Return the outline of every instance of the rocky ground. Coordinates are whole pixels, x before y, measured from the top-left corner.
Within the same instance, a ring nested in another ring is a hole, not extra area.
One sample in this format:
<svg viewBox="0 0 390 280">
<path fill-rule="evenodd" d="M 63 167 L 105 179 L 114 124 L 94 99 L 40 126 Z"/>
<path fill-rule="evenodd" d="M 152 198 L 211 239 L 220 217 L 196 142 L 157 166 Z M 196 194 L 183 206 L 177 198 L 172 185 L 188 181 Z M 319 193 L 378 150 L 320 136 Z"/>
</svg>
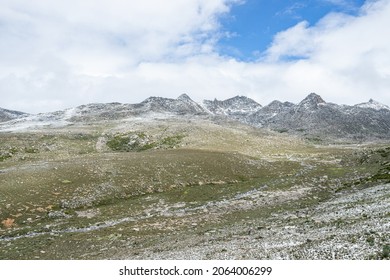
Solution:
<svg viewBox="0 0 390 280">
<path fill-rule="evenodd" d="M 251 127 L 231 121 L 219 119 L 200 118 L 138 119 L 90 123 L 60 127 L 43 127 L 26 131 L 0 133 L 0 259 L 388 259 L 390 252 L 390 154 L 389 143 L 318 143 L 299 137 Z"/>
<path fill-rule="evenodd" d="M 339 194 L 332 199 L 314 206 L 301 208 L 295 211 L 288 211 L 274 212 L 266 218 L 246 217 L 236 224 L 198 232 L 194 234 L 188 233 L 183 236 L 174 233 L 162 238 L 162 243 L 135 253 L 120 254 L 120 258 L 153 259 L 384 259 L 389 258 L 390 249 L 388 244 L 390 228 L 388 208 L 390 201 L 389 196 L 390 184 L 373 187 L 348 194 Z M 236 209 L 256 209 L 256 205 L 263 203 L 258 199 L 261 192 L 253 192 L 234 201 L 228 201 Z M 276 194 L 273 198 L 280 199 L 279 203 L 289 203 L 289 200 L 299 200 L 299 193 L 293 192 L 288 193 L 289 199 L 281 199 L 279 195 L 283 197 L 287 194 Z M 198 223 L 194 223 L 195 228 Z M 221 207 L 222 211 L 226 210 Z"/>
</svg>

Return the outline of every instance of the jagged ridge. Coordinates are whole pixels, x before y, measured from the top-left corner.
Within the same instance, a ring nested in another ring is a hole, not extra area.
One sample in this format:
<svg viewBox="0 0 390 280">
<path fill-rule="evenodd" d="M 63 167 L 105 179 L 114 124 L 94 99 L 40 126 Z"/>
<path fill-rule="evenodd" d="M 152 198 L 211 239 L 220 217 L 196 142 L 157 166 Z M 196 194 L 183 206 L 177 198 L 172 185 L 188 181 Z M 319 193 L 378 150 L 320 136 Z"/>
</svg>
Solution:
<svg viewBox="0 0 390 280">
<path fill-rule="evenodd" d="M 203 105 L 208 111 L 215 115 L 237 116 L 236 117 L 247 115 L 251 113 L 255 112 L 263 107 L 252 99 L 244 96 L 235 96 L 235 97 L 221 101 L 214 99 L 213 101 L 209 100 L 204 100 Z"/>
<path fill-rule="evenodd" d="M 361 103 L 353 106 L 341 105 L 326 102 L 317 94 L 311 93 L 298 104 L 287 102 L 274 101 L 263 107 L 255 101 L 245 96 L 238 96 L 224 100 L 206 100 L 200 105 L 194 101 L 186 94 L 182 94 L 176 99 L 157 97 L 150 97 L 137 104 L 123 104 L 119 103 L 95 104 L 84 105 L 62 111 L 34 115 L 30 115 L 20 112 L 0 109 L 0 130 L 10 130 L 19 125 L 30 122 L 30 127 L 38 125 L 66 125 L 71 123 L 105 121 L 125 119 L 136 117 L 146 117 L 158 114 L 166 117 L 181 116 L 205 116 L 210 118 L 219 117 L 237 120 L 254 126 L 267 128 L 281 132 L 287 132 L 296 134 L 316 136 L 321 138 L 334 137 L 358 139 L 377 138 L 390 138 L 390 111 L 389 107 L 371 99 L 366 103 Z"/>
</svg>

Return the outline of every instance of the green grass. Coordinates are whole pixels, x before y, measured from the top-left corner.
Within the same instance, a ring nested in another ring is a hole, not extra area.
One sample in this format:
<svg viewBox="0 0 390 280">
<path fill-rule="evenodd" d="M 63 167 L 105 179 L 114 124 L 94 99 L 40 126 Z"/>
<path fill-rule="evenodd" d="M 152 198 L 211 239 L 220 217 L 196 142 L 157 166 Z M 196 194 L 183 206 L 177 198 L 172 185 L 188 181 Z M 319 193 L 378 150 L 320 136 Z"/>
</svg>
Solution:
<svg viewBox="0 0 390 280">
<path fill-rule="evenodd" d="M 1 154 L 0 157 L 0 162 L 4 161 L 12 157 L 12 155 L 10 154 Z"/>
</svg>

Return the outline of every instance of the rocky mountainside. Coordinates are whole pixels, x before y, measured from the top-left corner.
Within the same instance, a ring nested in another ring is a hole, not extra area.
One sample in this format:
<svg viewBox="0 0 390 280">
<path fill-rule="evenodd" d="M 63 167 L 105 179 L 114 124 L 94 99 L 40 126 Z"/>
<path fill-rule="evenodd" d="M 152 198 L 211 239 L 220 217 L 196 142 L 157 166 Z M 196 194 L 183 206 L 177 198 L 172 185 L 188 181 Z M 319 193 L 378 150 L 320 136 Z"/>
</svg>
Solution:
<svg viewBox="0 0 390 280">
<path fill-rule="evenodd" d="M 14 119 L 24 116 L 25 116 L 29 115 L 23 112 L 9 110 L 1 108 L 0 109 L 0 122 L 5 122 Z"/>
<path fill-rule="evenodd" d="M 28 127 L 45 126 L 61 126 L 81 122 L 94 122 L 127 119 L 135 117 L 148 118 L 153 118 L 157 116 L 164 118 L 186 116 L 202 116 L 212 119 L 216 117 L 236 120 L 257 127 L 262 127 L 281 132 L 303 135 L 312 139 L 335 138 L 345 138 L 357 140 L 362 140 L 370 138 L 378 138 L 385 139 L 390 138 L 390 107 L 373 100 L 352 106 L 334 104 L 325 102 L 318 94 L 311 93 L 298 104 L 287 102 L 274 101 L 264 107 L 252 99 L 242 96 L 238 96 L 225 100 L 204 100 L 201 105 L 192 100 L 187 94 L 182 94 L 176 99 L 157 97 L 150 97 L 138 104 L 107 103 L 108 104 L 90 104 L 51 113 L 29 115 L 19 112 L 0 109 L 0 130 L 14 130 Z"/>
<path fill-rule="evenodd" d="M 133 117 L 153 114 L 196 115 L 208 114 L 200 105 L 195 102 L 186 94 L 182 94 L 176 99 L 157 97 L 150 97 L 140 103 L 136 104 L 108 103 L 96 103 L 79 106 L 75 108 L 48 114 L 41 114 L 51 119 L 64 119 L 71 122 L 84 122 L 108 120 L 116 120 Z"/>
<path fill-rule="evenodd" d="M 176 99 L 157 97 L 150 97 L 138 104 L 124 104 L 116 102 L 112 103 L 92 103 L 60 111 L 36 114 L 34 115 L 22 114 L 11 119 L 0 120 L 0 131 L 10 131 L 42 127 L 59 127 L 76 123 L 85 123 L 107 121 L 112 121 L 137 117 L 146 118 L 181 116 L 186 115 L 196 116 L 209 114 L 204 108 L 195 102 L 187 94 L 182 94 Z"/>
<path fill-rule="evenodd" d="M 246 117 L 246 121 L 251 124 L 255 124 L 257 126 L 263 126 L 272 123 L 272 118 L 282 113 L 287 111 L 294 106 L 294 104 L 289 102 L 285 102 L 283 103 L 277 100 L 275 100 L 268 105 L 255 112 L 251 114 Z"/>
<path fill-rule="evenodd" d="M 203 105 L 214 115 L 218 115 L 231 117 L 245 123 L 258 127 L 263 127 L 282 132 L 304 135 L 313 139 L 334 138 L 345 138 L 357 140 L 361 140 L 371 138 L 390 138 L 390 108 L 385 105 L 371 99 L 368 103 L 363 103 L 352 106 L 334 104 L 325 102 L 322 97 L 314 93 L 311 93 L 297 105 L 289 102 L 283 102 L 276 100 L 263 107 L 259 104 L 251 99 L 244 97 L 236 97 L 222 101 L 215 100 L 211 101 L 204 100 Z"/>
<path fill-rule="evenodd" d="M 182 94 L 176 99 L 165 98 L 159 97 L 150 97 L 139 104 L 134 106 L 139 113 L 151 112 L 168 113 L 174 113 L 180 115 L 192 114 L 195 115 L 207 114 L 204 108 L 203 108 L 189 97 L 187 94 Z"/>
<path fill-rule="evenodd" d="M 238 119 L 242 119 L 246 116 L 257 111 L 263 107 L 252 99 L 244 96 L 235 96 L 235 97 L 221 101 L 214 99 L 213 101 L 209 100 L 204 100 L 203 105 L 211 114 L 216 115 L 220 115 L 232 117 Z"/>
<path fill-rule="evenodd" d="M 372 100 L 367 103 L 350 106 L 327 103 L 317 94 L 312 93 L 297 105 L 274 102 L 274 109 L 263 112 L 266 107 L 247 117 L 248 122 L 256 126 L 262 126 L 283 132 L 288 132 L 321 137 L 332 136 L 330 137 L 351 138 L 357 140 L 369 137 L 378 138 L 386 138 L 390 137 L 390 111 L 386 106 Z"/>
</svg>

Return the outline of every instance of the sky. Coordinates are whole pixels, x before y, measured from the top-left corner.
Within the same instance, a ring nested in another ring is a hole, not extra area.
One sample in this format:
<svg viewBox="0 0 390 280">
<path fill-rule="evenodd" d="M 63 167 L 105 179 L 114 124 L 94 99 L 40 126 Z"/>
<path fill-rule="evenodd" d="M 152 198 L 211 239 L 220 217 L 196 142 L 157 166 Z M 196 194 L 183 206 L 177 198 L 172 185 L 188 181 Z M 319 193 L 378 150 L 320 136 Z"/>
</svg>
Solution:
<svg viewBox="0 0 390 280">
<path fill-rule="evenodd" d="M 122 0 L 0 0 L 0 107 L 32 113 L 55 111 L 88 103 L 107 102 L 138 103 L 150 96 L 175 98 L 185 92 L 196 101 L 216 98 L 222 100 L 238 95 L 248 96 L 265 106 L 275 99 L 297 103 L 314 91 L 328 102 L 351 105 L 367 101 L 371 98 L 390 106 L 390 0 L 309 0 L 305 1 L 283 0 L 172 0 L 167 1 L 147 0 L 138 1 Z"/>
</svg>

